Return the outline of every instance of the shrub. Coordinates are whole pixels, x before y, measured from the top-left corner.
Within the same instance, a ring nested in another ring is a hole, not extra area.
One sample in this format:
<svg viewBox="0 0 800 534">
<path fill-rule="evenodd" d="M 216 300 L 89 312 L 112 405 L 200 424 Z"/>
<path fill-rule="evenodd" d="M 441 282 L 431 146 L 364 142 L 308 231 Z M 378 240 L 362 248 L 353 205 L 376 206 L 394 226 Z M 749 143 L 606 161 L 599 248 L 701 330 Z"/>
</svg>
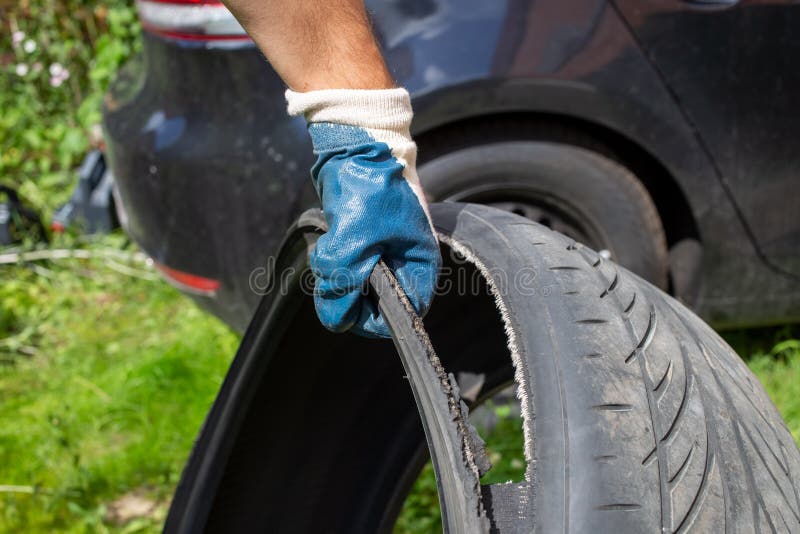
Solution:
<svg viewBox="0 0 800 534">
<path fill-rule="evenodd" d="M 13 4 L 3 1 L 0 5 L 0 118 L 0 181 L 15 187 L 38 208 L 48 212 L 67 199 L 73 182 L 72 172 L 90 147 L 99 143 L 100 104 L 106 86 L 119 66 L 140 48 L 140 30 L 132 1 L 110 0 L 101 3 L 89 0 L 22 0 Z"/>
</svg>

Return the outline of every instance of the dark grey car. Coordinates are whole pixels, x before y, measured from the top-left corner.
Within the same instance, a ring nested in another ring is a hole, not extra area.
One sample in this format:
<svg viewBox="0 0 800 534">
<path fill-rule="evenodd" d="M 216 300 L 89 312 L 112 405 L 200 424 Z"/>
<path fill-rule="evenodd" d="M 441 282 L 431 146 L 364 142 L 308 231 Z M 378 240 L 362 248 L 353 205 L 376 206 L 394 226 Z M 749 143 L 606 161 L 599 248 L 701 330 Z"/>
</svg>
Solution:
<svg viewBox="0 0 800 534">
<path fill-rule="evenodd" d="M 412 94 L 416 114 L 413 129 L 420 148 L 420 176 L 432 200 L 465 200 L 496 205 L 530 217 L 590 245 L 680 298 L 717 327 L 796 321 L 800 316 L 800 187 L 797 177 L 798 160 L 800 72 L 791 62 L 800 55 L 800 6 L 790 1 L 709 1 L 502 0 L 376 0 L 368 2 L 391 72 Z M 313 157 L 302 120 L 287 118 L 281 81 L 223 7 L 216 2 L 138 0 L 145 31 L 143 54 L 121 70 L 105 101 L 104 121 L 108 150 L 131 236 L 160 264 L 165 275 L 210 310 L 241 331 L 247 323 L 258 300 L 259 274 L 294 217 L 317 202 L 307 175 Z"/>
</svg>

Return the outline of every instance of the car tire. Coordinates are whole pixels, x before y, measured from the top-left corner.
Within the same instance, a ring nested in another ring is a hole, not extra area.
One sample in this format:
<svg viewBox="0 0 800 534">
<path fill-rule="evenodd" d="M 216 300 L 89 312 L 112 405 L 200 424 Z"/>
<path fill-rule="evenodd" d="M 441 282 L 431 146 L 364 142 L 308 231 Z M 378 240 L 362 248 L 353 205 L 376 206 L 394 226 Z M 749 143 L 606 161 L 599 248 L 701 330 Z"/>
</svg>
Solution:
<svg viewBox="0 0 800 534">
<path fill-rule="evenodd" d="M 419 322 L 401 309 L 385 315 L 394 332 L 401 359 L 390 343 L 327 332 L 318 322 L 308 290 L 307 250 L 325 224 L 319 211 L 305 213 L 291 229 L 279 258 L 271 266 L 275 286 L 263 299 L 198 438 L 173 499 L 164 531 L 170 534 L 204 532 L 391 532 L 402 504 L 430 450 L 436 474 L 445 532 L 796 532 L 800 526 L 800 452 L 762 386 L 732 349 L 693 313 L 658 288 L 578 242 L 514 214 L 481 205 L 438 202 L 430 206 L 449 272 L 443 279 L 459 282 L 458 267 L 481 276 L 486 290 L 461 292 L 462 285 L 438 296 L 420 331 Z M 481 484 L 479 478 L 488 468 L 479 437 L 469 424 L 458 381 L 467 373 L 481 377 L 482 384 L 469 400 L 474 406 L 512 383 L 518 388 L 526 465 L 524 478 L 504 484 Z M 391 291 L 373 284 L 382 309 L 392 302 Z"/>
<path fill-rule="evenodd" d="M 794 532 L 800 530 L 800 451 L 760 383 L 734 351 L 696 315 L 656 287 L 577 242 L 537 224 L 491 208 L 474 205 L 449 206 L 433 205 L 433 216 L 443 242 L 477 266 L 487 279 L 504 320 L 524 419 L 528 467 L 525 482 L 481 487 L 483 503 L 493 531 L 506 532 L 761 532 Z M 430 414 L 430 403 L 419 406 L 428 425 L 443 414 Z M 464 492 L 472 486 L 443 488 L 443 494 Z M 445 531 L 460 531 L 452 520 Z M 514 275 L 518 273 L 536 274 L 523 279 Z M 451 486 L 455 477 L 443 477 Z"/>
<path fill-rule="evenodd" d="M 599 153 L 567 144 L 541 141 L 508 141 L 477 145 L 446 152 L 420 166 L 419 173 L 427 195 L 434 201 L 446 200 L 487 204 L 522 215 L 582 242 L 599 251 L 603 251 L 617 262 L 661 288 L 667 285 L 668 257 L 665 233 L 655 205 L 641 182 L 625 167 Z"/>
</svg>

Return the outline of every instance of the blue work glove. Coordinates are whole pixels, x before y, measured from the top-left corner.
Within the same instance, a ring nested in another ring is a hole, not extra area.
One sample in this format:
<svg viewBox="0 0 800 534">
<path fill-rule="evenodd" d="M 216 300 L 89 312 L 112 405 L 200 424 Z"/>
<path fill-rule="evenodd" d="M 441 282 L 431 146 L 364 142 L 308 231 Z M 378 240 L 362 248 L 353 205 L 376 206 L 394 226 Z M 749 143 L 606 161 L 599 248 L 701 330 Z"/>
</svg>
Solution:
<svg viewBox="0 0 800 534">
<path fill-rule="evenodd" d="M 379 259 L 383 259 L 395 276 L 418 313 L 424 316 L 431 303 L 441 262 L 439 247 L 416 171 L 416 147 L 409 133 L 412 111 L 408 93 L 403 89 L 382 90 L 323 90 L 300 93 L 289 90 L 286 94 L 290 115 L 305 114 L 317 159 L 311 171 L 313 182 L 321 201 L 329 232 L 320 237 L 311 255 L 311 268 L 316 277 L 314 298 L 318 316 L 325 328 L 337 332 L 350 331 L 366 337 L 389 337 L 389 331 L 374 302 L 366 293 L 369 277 Z"/>
</svg>

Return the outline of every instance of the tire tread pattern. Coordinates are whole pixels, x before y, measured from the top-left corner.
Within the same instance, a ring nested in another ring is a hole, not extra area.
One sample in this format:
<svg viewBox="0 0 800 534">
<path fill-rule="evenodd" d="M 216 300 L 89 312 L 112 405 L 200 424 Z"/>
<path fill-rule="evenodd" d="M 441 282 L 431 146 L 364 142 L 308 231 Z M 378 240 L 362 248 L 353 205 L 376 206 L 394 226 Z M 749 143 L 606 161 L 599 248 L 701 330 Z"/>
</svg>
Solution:
<svg viewBox="0 0 800 534">
<path fill-rule="evenodd" d="M 711 329 L 685 307 L 650 284 L 584 246 L 534 223 L 486 207 L 468 206 L 476 226 L 480 218 L 492 234 L 502 234 L 506 268 L 532 266 L 540 274 L 539 306 L 546 306 L 551 317 L 571 317 L 571 326 L 560 324 L 549 347 L 554 363 L 553 377 L 562 398 L 543 415 L 540 401 L 532 426 L 550 418 L 564 418 L 566 448 L 561 456 L 568 465 L 564 491 L 563 531 L 612 531 L 711 532 L 800 532 L 800 452 L 764 390 L 737 355 Z M 536 395 L 536 375 L 546 370 L 537 359 L 548 352 L 542 339 L 533 339 L 530 327 L 516 326 L 529 362 L 531 390 Z M 520 295 L 510 295 L 508 304 L 514 316 L 531 321 L 546 321 Z M 544 466 L 538 456 L 555 437 L 533 432 L 536 461 Z M 553 481 L 532 479 L 535 499 L 556 498 L 543 496 Z M 476 246 L 485 264 L 501 266 Z M 555 525 L 536 526 L 549 532 Z"/>
</svg>

